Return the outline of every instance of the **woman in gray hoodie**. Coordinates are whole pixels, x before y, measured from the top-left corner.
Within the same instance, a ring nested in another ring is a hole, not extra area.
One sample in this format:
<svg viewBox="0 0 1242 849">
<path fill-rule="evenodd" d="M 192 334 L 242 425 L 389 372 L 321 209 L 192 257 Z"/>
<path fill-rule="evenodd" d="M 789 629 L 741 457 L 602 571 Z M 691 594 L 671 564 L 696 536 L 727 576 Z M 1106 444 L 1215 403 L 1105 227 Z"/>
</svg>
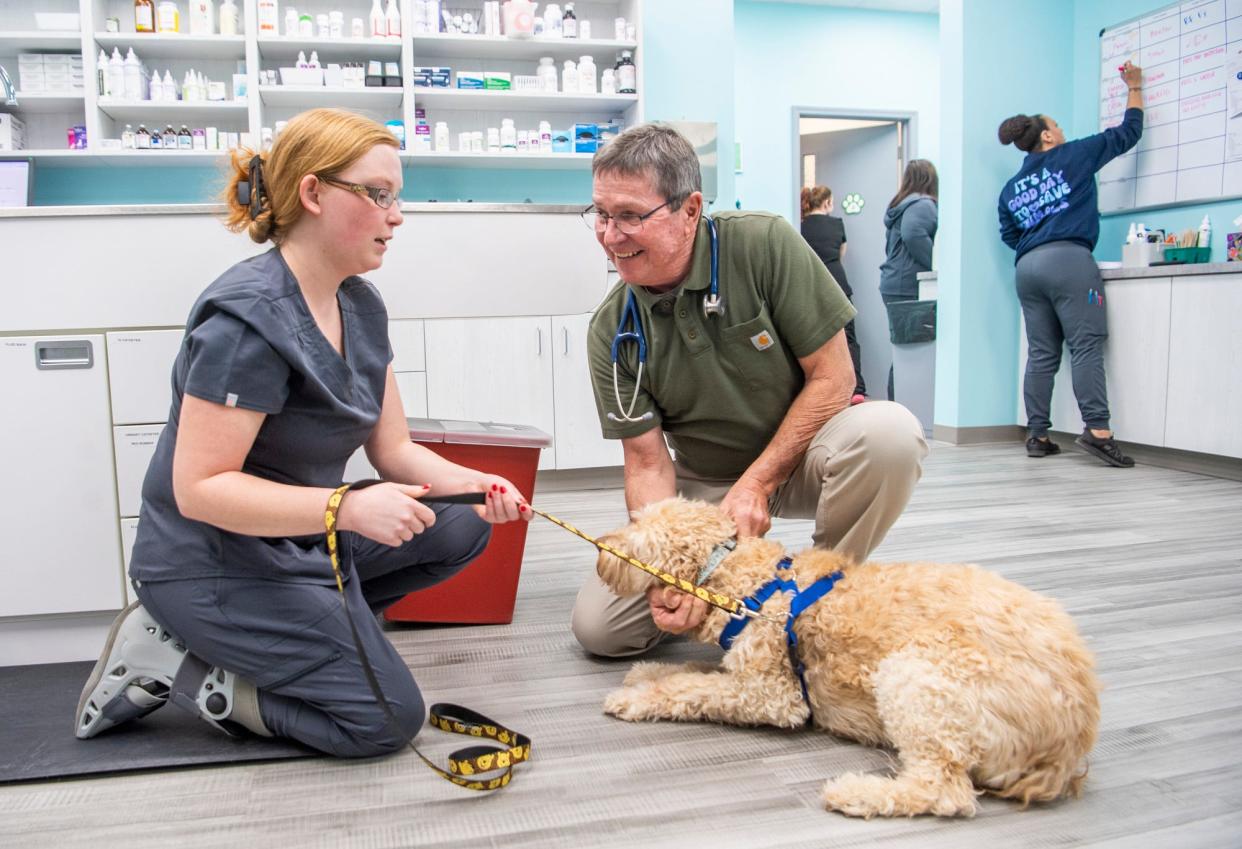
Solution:
<svg viewBox="0 0 1242 849">
<path fill-rule="evenodd" d="M 907 164 L 898 192 L 890 202 L 885 217 L 887 236 L 885 261 L 880 267 L 880 293 L 886 306 L 897 301 L 916 300 L 918 296 L 917 273 L 931 270 L 933 245 L 938 223 L 938 174 L 929 160 L 915 159 Z M 893 373 L 890 365 L 888 385 L 888 399 L 893 400 Z"/>
</svg>

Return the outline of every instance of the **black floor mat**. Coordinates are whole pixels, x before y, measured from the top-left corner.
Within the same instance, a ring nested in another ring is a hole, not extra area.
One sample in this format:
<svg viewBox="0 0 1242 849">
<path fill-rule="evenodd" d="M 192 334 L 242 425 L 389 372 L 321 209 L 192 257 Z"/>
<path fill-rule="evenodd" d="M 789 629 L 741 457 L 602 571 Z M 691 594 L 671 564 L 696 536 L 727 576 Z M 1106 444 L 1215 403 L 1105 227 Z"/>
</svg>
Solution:
<svg viewBox="0 0 1242 849">
<path fill-rule="evenodd" d="M 81 690 L 92 668 L 93 661 L 69 663 L 0 667 L 0 782 L 15 782 L 129 771 L 308 757 L 320 754 L 291 741 L 255 737 L 233 738 L 179 709 L 167 705 L 144 718 L 128 722 L 85 741 L 74 737 L 74 716 Z"/>
</svg>

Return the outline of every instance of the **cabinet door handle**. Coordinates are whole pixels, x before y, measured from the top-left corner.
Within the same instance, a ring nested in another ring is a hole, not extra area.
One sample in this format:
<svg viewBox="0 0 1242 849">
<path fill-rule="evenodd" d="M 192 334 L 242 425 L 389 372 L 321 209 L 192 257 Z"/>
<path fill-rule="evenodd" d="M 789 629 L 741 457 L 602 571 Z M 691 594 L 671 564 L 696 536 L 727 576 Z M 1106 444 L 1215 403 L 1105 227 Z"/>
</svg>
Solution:
<svg viewBox="0 0 1242 849">
<path fill-rule="evenodd" d="M 568 357 L 569 349 L 569 340 L 568 331 L 567 327 L 562 329 L 563 337 L 563 354 Z"/>
<path fill-rule="evenodd" d="M 90 369 L 93 365 L 93 347 L 90 340 L 73 340 L 69 341 L 42 341 L 35 344 L 36 367 L 41 370 L 72 369 Z"/>
<path fill-rule="evenodd" d="M 542 356 L 542 333 L 541 328 L 537 328 L 537 356 L 540 357 Z"/>
</svg>

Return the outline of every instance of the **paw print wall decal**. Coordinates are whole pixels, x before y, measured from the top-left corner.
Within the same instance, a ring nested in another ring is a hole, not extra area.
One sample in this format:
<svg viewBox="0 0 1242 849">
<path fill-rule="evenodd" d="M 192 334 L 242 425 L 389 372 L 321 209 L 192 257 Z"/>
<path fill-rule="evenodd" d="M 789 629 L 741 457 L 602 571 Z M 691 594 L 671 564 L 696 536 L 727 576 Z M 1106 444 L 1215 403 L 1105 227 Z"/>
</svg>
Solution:
<svg viewBox="0 0 1242 849">
<path fill-rule="evenodd" d="M 860 213 L 865 205 L 865 201 L 862 196 L 856 193 L 847 194 L 842 203 L 842 209 L 846 214 L 855 215 Z"/>
</svg>

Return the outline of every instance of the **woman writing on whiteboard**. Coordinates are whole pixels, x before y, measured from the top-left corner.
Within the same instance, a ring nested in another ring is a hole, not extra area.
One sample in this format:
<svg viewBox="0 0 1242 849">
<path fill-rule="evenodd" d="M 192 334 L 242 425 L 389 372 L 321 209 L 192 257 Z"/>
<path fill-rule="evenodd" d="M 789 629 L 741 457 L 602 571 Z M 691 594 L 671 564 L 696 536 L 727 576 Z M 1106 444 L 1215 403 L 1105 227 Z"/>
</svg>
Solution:
<svg viewBox="0 0 1242 849">
<path fill-rule="evenodd" d="M 1005 243 L 1016 250 L 1016 287 L 1026 325 L 1028 356 L 1024 382 L 1024 398 L 1028 419 L 1027 456 L 1043 457 L 1058 453 L 1061 448 L 1047 437 L 1054 377 L 1059 368 L 1063 340 L 1070 348 L 1074 391 L 1085 427 L 1075 443 L 1104 462 L 1117 467 L 1133 467 L 1133 460 L 1122 453 L 1111 432 L 1103 358 L 1107 329 L 1101 278 L 1092 253 L 1099 236 L 1099 217 L 1095 174 L 1110 161 L 1134 147 L 1143 132 L 1142 69 L 1128 61 L 1119 70 L 1129 92 L 1122 124 L 1095 135 L 1067 142 L 1063 130 L 1046 115 L 1016 115 L 1002 122 L 997 133 L 1001 144 L 1013 144 L 1028 154 L 1017 173 L 1006 183 L 999 200 L 1000 233 Z"/>
</svg>

